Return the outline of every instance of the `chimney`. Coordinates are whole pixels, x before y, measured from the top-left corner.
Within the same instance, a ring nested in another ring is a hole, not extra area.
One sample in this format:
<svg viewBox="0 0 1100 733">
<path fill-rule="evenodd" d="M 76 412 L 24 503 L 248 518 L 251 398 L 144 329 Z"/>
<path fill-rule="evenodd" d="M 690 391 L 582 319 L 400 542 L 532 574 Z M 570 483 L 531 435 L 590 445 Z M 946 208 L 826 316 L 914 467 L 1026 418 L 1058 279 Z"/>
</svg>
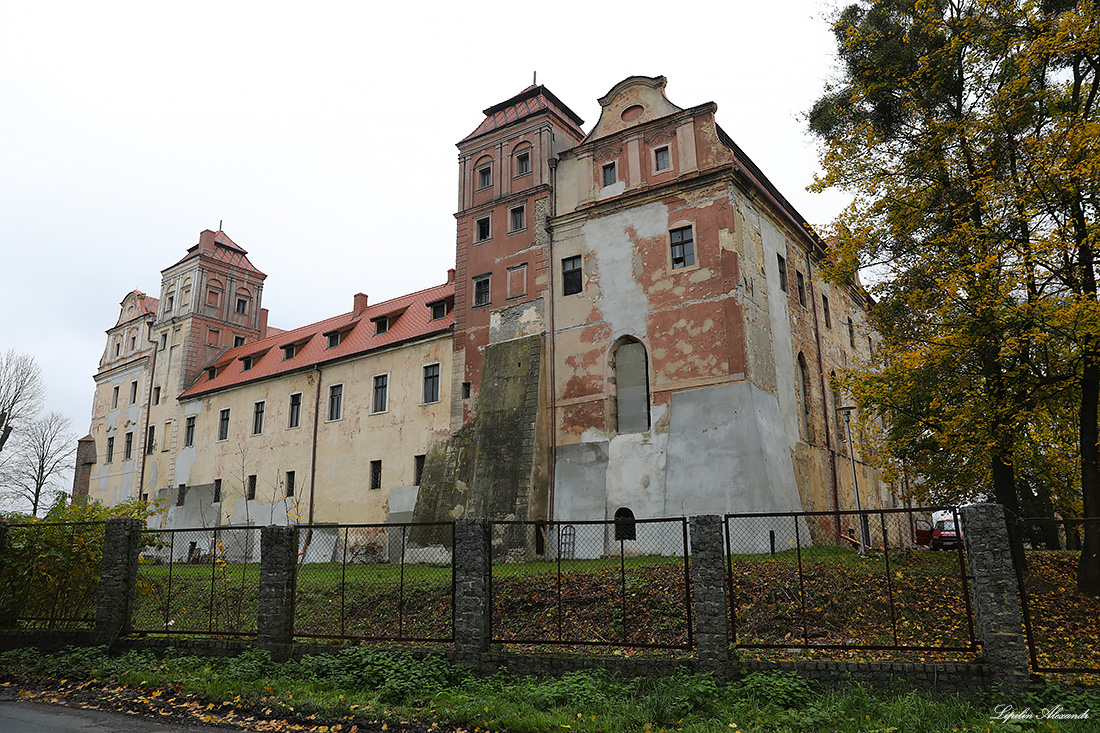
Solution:
<svg viewBox="0 0 1100 733">
<path fill-rule="evenodd" d="M 199 251 L 210 252 L 214 251 L 215 247 L 214 239 L 217 233 L 208 229 L 200 232 Z"/>
<path fill-rule="evenodd" d="M 266 308 L 261 308 L 260 311 L 258 328 L 259 334 L 259 338 L 262 339 L 267 337 L 269 310 Z"/>
<path fill-rule="evenodd" d="M 368 296 L 363 293 L 358 293 L 354 295 L 353 304 L 353 318 L 360 316 L 366 309 L 368 304 Z"/>
<path fill-rule="evenodd" d="M 455 281 L 456 271 L 453 267 L 447 270 L 447 283 L 452 283 Z"/>
</svg>

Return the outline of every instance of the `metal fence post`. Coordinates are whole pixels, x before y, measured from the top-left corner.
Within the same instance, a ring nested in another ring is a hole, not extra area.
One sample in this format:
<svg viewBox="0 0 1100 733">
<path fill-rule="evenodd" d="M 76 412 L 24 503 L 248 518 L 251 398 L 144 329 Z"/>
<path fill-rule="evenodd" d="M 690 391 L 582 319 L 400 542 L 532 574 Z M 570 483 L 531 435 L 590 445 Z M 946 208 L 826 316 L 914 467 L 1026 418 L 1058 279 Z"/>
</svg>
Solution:
<svg viewBox="0 0 1100 733">
<path fill-rule="evenodd" d="M 104 540 L 95 629 L 97 644 L 111 645 L 118 636 L 128 633 L 131 621 L 131 613 L 137 576 L 141 534 L 145 524 L 142 520 L 133 518 L 115 518 L 107 521 L 104 527 Z"/>
<path fill-rule="evenodd" d="M 721 517 L 716 515 L 703 515 L 690 517 L 691 567 L 696 653 L 701 669 L 712 673 L 720 680 L 725 678 L 730 660 L 727 620 L 727 583 L 724 550 L 723 522 Z"/>
<path fill-rule="evenodd" d="M 455 523 L 453 566 L 455 591 L 454 612 L 454 635 L 456 655 L 459 662 L 476 668 L 480 662 L 480 655 L 488 650 L 491 631 L 490 581 L 491 577 L 490 524 L 484 519 L 457 519 Z"/>
<path fill-rule="evenodd" d="M 268 649 L 280 657 L 281 646 L 291 642 L 293 634 L 297 565 L 297 559 L 294 527 L 269 525 L 262 528 L 259 590 L 257 616 L 257 644 Z"/>
<path fill-rule="evenodd" d="M 961 509 L 967 563 L 972 579 L 970 586 L 975 620 L 975 629 L 985 662 L 993 668 L 994 675 L 1010 688 L 1023 688 L 1029 684 L 1028 647 L 1022 628 L 1023 622 L 1013 561 L 1013 555 L 1004 508 L 998 504 L 975 504 Z"/>
</svg>

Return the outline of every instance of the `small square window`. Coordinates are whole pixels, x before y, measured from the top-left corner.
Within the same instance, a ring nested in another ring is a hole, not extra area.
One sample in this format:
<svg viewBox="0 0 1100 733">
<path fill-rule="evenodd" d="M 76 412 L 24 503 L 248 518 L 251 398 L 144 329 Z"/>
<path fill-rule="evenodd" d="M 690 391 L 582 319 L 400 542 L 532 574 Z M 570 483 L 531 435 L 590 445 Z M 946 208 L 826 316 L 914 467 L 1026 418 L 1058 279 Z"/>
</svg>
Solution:
<svg viewBox="0 0 1100 733">
<path fill-rule="evenodd" d="M 381 460 L 372 460 L 370 463 L 370 490 L 377 490 L 381 488 L 382 462 Z"/>
<path fill-rule="evenodd" d="M 583 284 L 582 277 L 582 258 L 579 256 L 573 256 L 562 260 L 562 272 L 563 294 L 566 296 L 581 293 Z"/>
<path fill-rule="evenodd" d="M 488 306 L 491 302 L 491 276 L 487 274 L 473 278 L 474 291 L 473 306 L 475 307 Z"/>
<path fill-rule="evenodd" d="M 476 242 L 488 241 L 491 237 L 491 221 L 489 217 L 484 217 L 476 220 Z"/>
<path fill-rule="evenodd" d="M 375 335 L 381 335 L 387 333 L 389 324 L 388 317 L 382 317 L 374 320 L 375 328 Z"/>
<path fill-rule="evenodd" d="M 670 151 L 668 146 L 665 146 L 654 150 L 654 166 L 656 171 L 662 171 L 670 168 L 671 164 Z"/>
<path fill-rule="evenodd" d="M 796 270 L 796 283 L 799 302 L 801 306 L 805 308 L 807 303 L 806 288 L 805 278 L 802 272 Z"/>
<path fill-rule="evenodd" d="M 257 475 L 249 475 L 247 478 L 247 489 L 246 500 L 255 500 L 256 496 L 257 480 Z"/>
<path fill-rule="evenodd" d="M 525 207 L 521 207 L 510 209 L 510 215 L 511 231 L 518 231 L 526 228 L 525 213 Z"/>
<path fill-rule="evenodd" d="M 528 174 L 530 171 L 530 154 L 526 152 L 516 155 L 516 177 Z"/>
<path fill-rule="evenodd" d="M 291 359 L 296 355 L 297 349 L 296 345 L 291 344 L 282 347 L 284 354 L 284 361 Z"/>
<path fill-rule="evenodd" d="M 492 183 L 491 172 L 491 166 L 485 166 L 477 170 L 478 190 L 490 187 Z"/>
<path fill-rule="evenodd" d="M 388 407 L 388 375 L 376 375 L 373 380 L 372 413 L 378 413 L 385 412 Z"/>
<path fill-rule="evenodd" d="M 342 420 L 343 384 L 331 385 L 329 390 L 328 411 L 328 421 Z"/>
<path fill-rule="evenodd" d="M 602 185 L 606 187 L 616 183 L 617 179 L 616 172 L 616 163 L 614 162 L 603 165 L 602 170 Z"/>
<path fill-rule="evenodd" d="M 780 289 L 785 292 L 788 292 L 788 282 L 786 260 L 782 255 L 777 254 L 777 258 Z"/>
<path fill-rule="evenodd" d="M 672 269 L 680 269 L 695 266 L 695 258 L 692 228 L 688 226 L 670 230 Z"/>
<path fill-rule="evenodd" d="M 446 315 L 447 311 L 445 302 L 430 303 L 431 315 L 430 320 L 434 321 L 444 318 Z"/>
</svg>

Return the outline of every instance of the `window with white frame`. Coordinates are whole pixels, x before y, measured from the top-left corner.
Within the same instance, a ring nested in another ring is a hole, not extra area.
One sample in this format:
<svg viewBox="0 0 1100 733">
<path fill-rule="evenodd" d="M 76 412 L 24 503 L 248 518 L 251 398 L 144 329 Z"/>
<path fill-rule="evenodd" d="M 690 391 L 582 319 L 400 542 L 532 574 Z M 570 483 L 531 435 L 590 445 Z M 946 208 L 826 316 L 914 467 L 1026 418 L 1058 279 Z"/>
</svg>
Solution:
<svg viewBox="0 0 1100 733">
<path fill-rule="evenodd" d="M 659 172 L 669 169 L 671 166 L 671 161 L 670 150 L 668 146 L 663 146 L 653 150 L 654 158 L 654 170 Z"/>
<path fill-rule="evenodd" d="M 228 439 L 229 426 L 230 422 L 230 408 L 223 408 L 219 414 L 218 436 L 217 441 L 224 441 Z"/>
<path fill-rule="evenodd" d="M 287 428 L 296 428 L 300 427 L 300 423 L 302 403 L 302 393 L 295 393 L 290 395 L 289 399 L 288 416 Z"/>
<path fill-rule="evenodd" d="M 253 435 L 259 435 L 263 433 L 265 406 L 265 401 L 256 401 L 254 405 L 252 432 Z"/>
<path fill-rule="evenodd" d="M 510 231 L 515 231 L 524 230 L 526 227 L 525 210 L 525 206 L 521 206 L 510 209 Z"/>
<path fill-rule="evenodd" d="M 688 226 L 670 230 L 672 269 L 681 269 L 695 266 L 695 254 L 692 227 Z"/>
<path fill-rule="evenodd" d="M 333 421 L 342 419 L 343 396 L 343 383 L 329 386 L 328 399 L 328 420 Z"/>
<path fill-rule="evenodd" d="M 473 278 L 474 293 L 473 302 L 473 307 L 488 306 L 491 302 L 491 274 L 485 274 Z"/>
<path fill-rule="evenodd" d="M 374 376 L 373 381 L 372 404 L 372 413 L 379 413 L 387 411 L 388 407 L 388 374 L 384 374 Z"/>
</svg>

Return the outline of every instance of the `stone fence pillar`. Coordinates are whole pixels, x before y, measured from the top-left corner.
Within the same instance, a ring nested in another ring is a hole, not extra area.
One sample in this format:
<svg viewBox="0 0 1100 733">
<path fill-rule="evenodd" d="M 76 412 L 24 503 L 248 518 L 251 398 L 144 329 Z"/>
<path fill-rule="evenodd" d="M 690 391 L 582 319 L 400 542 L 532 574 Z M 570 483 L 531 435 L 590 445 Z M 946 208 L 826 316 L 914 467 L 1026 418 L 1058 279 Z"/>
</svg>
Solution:
<svg viewBox="0 0 1100 733">
<path fill-rule="evenodd" d="M 95 633 L 97 644 L 110 645 L 121 635 L 128 633 L 131 621 L 131 614 L 137 575 L 141 534 L 145 526 L 142 520 L 134 518 L 115 518 L 107 521 L 104 532 L 104 540 L 96 616 Z"/>
<path fill-rule="evenodd" d="M 692 516 L 689 521 L 690 536 L 692 590 L 696 653 L 701 670 L 712 673 L 721 681 L 725 679 L 730 661 L 727 614 L 728 610 L 725 556 L 722 517 L 715 515 Z"/>
<path fill-rule="evenodd" d="M 490 606 L 491 557 L 490 552 L 490 525 L 485 519 L 457 519 L 454 528 L 453 572 L 454 576 L 454 642 L 457 662 L 477 668 L 480 660 L 480 655 L 488 650 L 491 631 Z"/>
<path fill-rule="evenodd" d="M 998 504 L 978 504 L 960 508 L 968 567 L 971 578 L 971 594 L 976 636 L 981 645 L 984 660 L 1006 687 L 1018 689 L 1029 684 L 1029 657 L 1020 604 L 1012 551 L 1004 507 Z"/>
<path fill-rule="evenodd" d="M 291 643 L 293 633 L 297 564 L 296 535 L 294 527 L 269 525 L 261 528 L 261 556 L 257 621 L 257 643 L 265 647 Z"/>
</svg>

